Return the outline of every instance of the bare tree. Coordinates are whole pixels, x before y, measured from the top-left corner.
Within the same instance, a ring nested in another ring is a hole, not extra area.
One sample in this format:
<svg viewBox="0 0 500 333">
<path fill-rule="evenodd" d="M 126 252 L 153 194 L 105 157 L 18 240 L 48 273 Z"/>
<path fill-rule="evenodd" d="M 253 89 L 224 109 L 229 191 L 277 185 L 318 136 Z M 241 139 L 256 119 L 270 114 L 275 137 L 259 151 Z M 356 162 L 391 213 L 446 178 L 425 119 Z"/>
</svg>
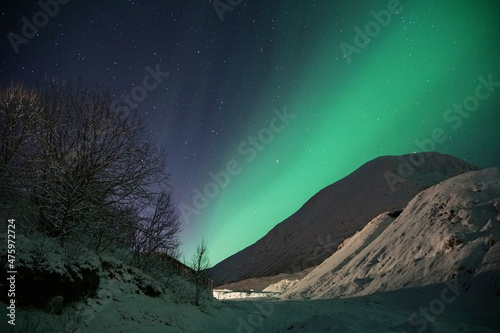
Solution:
<svg viewBox="0 0 500 333">
<path fill-rule="evenodd" d="M 5 209 L 10 209 L 21 201 L 19 192 L 22 188 L 21 180 L 19 176 L 25 168 L 25 159 L 22 157 L 32 153 L 36 146 L 31 134 L 35 125 L 37 115 L 40 111 L 39 96 L 35 90 L 29 90 L 20 84 L 12 83 L 5 88 L 0 90 L 0 205 Z M 6 215 L 11 215 L 6 212 Z"/>
<path fill-rule="evenodd" d="M 203 274 L 203 271 L 209 268 L 210 264 L 208 253 L 208 249 L 206 240 L 203 237 L 201 243 L 196 247 L 196 251 L 193 255 L 191 259 L 190 264 L 191 268 L 195 271 L 195 275 L 193 281 L 195 285 L 195 304 L 198 306 L 200 303 L 201 296 L 203 291 L 206 290 L 206 278 Z"/>
<path fill-rule="evenodd" d="M 153 144 L 147 135 L 141 120 L 136 114 L 126 115 L 110 107 L 112 100 L 111 95 L 102 89 L 88 90 L 80 86 L 54 80 L 46 82 L 46 89 L 29 91 L 21 85 L 13 85 L 0 93 L 0 171 L 5 171 L 1 184 L 13 184 L 17 188 L 25 191 L 36 212 L 36 220 L 33 226 L 58 239 L 63 247 L 69 236 L 75 234 L 84 234 L 93 239 L 92 245 L 96 250 L 105 248 L 115 241 L 123 241 L 124 245 L 131 246 L 140 242 L 139 248 L 150 251 L 178 246 L 175 235 L 179 232 L 179 224 L 170 191 L 155 195 L 154 188 L 169 188 L 168 174 L 165 170 L 167 152 Z M 153 215 L 144 215 L 143 206 L 153 210 Z M 140 240 L 133 239 L 140 234 Z"/>
<path fill-rule="evenodd" d="M 143 215 L 136 227 L 133 246 L 134 254 L 133 261 L 139 266 L 147 266 L 155 263 L 145 259 L 156 258 L 152 255 L 158 252 L 175 257 L 180 244 L 177 236 L 180 231 L 180 221 L 179 216 L 174 204 L 172 192 L 169 188 L 164 188 L 153 196 L 151 201 L 144 210 L 142 214 Z"/>
</svg>

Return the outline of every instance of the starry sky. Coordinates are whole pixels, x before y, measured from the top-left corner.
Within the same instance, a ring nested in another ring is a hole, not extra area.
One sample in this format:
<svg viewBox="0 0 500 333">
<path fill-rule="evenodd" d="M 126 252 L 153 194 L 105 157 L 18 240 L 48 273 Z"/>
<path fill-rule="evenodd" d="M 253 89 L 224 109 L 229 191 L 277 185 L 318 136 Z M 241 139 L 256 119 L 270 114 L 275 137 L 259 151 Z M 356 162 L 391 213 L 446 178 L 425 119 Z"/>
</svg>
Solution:
<svg viewBox="0 0 500 333">
<path fill-rule="evenodd" d="M 182 250 L 187 260 L 203 236 L 208 241 L 211 263 L 216 263 L 256 241 L 296 210 L 320 189 L 342 178 L 366 162 L 381 155 L 396 155 L 431 149 L 459 157 L 481 167 L 500 166 L 500 38 L 500 4 L 495 0 L 434 2 L 414 0 L 336 1 L 287 0 L 275 1 L 212 0 L 172 1 L 97 1 L 65 0 L 44 9 L 34 0 L 6 0 L 0 6 L 1 34 L 0 85 L 15 80 L 35 85 L 46 75 L 62 78 L 82 78 L 87 86 L 107 86 L 121 103 L 130 106 L 145 118 L 151 138 L 168 149 L 168 164 L 176 201 L 183 219 Z M 429 144 L 435 129 L 440 129 L 443 140 Z"/>
</svg>

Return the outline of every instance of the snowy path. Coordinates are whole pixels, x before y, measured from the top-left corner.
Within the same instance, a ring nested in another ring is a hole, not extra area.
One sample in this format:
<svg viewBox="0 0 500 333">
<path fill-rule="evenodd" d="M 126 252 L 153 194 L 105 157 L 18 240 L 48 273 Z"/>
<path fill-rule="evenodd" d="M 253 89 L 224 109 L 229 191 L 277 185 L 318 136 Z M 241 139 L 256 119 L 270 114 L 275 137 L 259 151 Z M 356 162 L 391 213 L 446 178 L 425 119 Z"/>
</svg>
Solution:
<svg viewBox="0 0 500 333">
<path fill-rule="evenodd" d="M 239 333 L 260 332 L 372 332 L 379 333 L 397 332 L 401 333 L 408 332 L 471 332 L 491 333 L 500 331 L 500 325 L 495 323 L 495 315 L 481 312 L 488 320 L 476 313 L 470 311 L 471 300 L 458 298 L 456 302 L 446 305 L 442 311 L 436 305 L 443 289 L 443 284 L 430 287 L 403 290 L 381 294 L 353 298 L 320 300 L 293 300 L 289 301 L 269 300 L 256 300 L 248 299 L 223 301 L 224 306 L 232 310 L 236 317 L 236 323 L 233 319 L 226 323 L 215 320 L 213 325 L 198 332 L 235 332 Z M 426 313 L 427 317 L 420 314 Z"/>
</svg>

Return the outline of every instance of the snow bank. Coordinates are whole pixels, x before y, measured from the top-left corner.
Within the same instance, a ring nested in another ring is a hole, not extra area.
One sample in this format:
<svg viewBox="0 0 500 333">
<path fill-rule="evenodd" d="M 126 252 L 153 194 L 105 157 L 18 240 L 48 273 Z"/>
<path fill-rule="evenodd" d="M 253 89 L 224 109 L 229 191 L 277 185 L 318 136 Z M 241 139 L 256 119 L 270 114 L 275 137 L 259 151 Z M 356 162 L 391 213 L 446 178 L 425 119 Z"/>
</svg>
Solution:
<svg viewBox="0 0 500 333">
<path fill-rule="evenodd" d="M 282 293 L 278 292 L 264 292 L 242 291 L 235 291 L 227 289 L 216 289 L 213 291 L 213 295 L 216 299 L 223 300 L 234 299 L 257 298 L 275 298 L 277 297 Z"/>
</svg>

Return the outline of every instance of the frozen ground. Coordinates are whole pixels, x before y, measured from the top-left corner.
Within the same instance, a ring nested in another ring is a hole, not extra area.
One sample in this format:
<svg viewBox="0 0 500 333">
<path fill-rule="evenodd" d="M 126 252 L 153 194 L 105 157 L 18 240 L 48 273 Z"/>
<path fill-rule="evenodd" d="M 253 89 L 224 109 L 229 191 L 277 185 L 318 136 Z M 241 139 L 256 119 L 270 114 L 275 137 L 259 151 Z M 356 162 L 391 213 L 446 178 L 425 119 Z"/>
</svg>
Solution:
<svg viewBox="0 0 500 333">
<path fill-rule="evenodd" d="M 491 308 L 488 312 L 470 311 L 470 300 L 463 296 L 459 296 L 451 303 L 440 302 L 442 290 L 448 290 L 445 284 L 416 289 L 409 289 L 358 297 L 341 299 L 280 301 L 273 300 L 263 301 L 223 301 L 224 304 L 239 314 L 237 326 L 221 326 L 212 332 L 384 332 L 471 332 L 481 333 L 500 332 L 500 327 L 497 318 L 499 307 Z M 440 307 L 441 303 L 445 306 Z"/>
<path fill-rule="evenodd" d="M 92 311 L 84 314 L 82 320 L 90 319 L 87 324 L 82 322 L 74 331 L 70 318 L 76 319 L 75 314 L 66 312 L 54 319 L 46 314 L 42 314 L 41 320 L 51 320 L 52 326 L 58 329 L 49 332 L 107 332 L 111 333 L 154 332 L 197 332 L 201 333 L 244 332 L 381 332 L 438 332 L 491 333 L 500 331 L 500 325 L 497 319 L 499 309 L 498 305 L 485 312 L 483 307 L 479 310 L 473 310 L 475 304 L 466 294 L 458 295 L 450 304 L 442 301 L 443 290 L 451 290 L 445 297 L 452 298 L 453 292 L 447 285 L 442 284 L 421 288 L 415 288 L 352 298 L 320 300 L 268 300 L 264 301 L 248 300 L 215 301 L 203 306 L 201 311 L 191 304 L 177 304 L 170 299 L 149 297 L 144 295 L 120 292 L 111 297 L 109 301 L 96 301 Z M 37 313 L 31 313 L 31 320 L 37 319 Z"/>
</svg>

